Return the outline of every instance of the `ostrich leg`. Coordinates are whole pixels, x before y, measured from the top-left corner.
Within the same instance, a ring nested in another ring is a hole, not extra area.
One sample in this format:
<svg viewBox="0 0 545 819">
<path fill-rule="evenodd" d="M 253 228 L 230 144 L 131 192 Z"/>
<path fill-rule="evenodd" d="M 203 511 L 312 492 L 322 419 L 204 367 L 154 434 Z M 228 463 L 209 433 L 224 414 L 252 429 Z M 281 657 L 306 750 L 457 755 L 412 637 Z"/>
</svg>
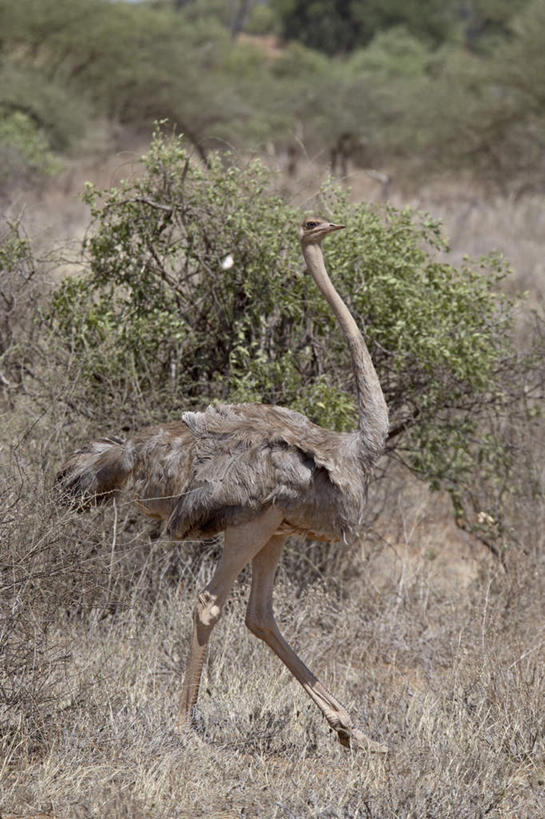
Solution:
<svg viewBox="0 0 545 819">
<path fill-rule="evenodd" d="M 284 663 L 306 692 L 322 712 L 330 726 L 337 732 L 339 742 L 346 747 L 358 747 L 373 753 L 388 753 L 388 747 L 370 739 L 360 730 L 354 727 L 346 709 L 323 685 L 301 660 L 285 640 L 278 628 L 273 613 L 272 593 L 275 573 L 286 538 L 282 536 L 274 536 L 252 560 L 252 583 L 246 618 L 246 626 L 270 647 Z"/>
<path fill-rule="evenodd" d="M 248 523 L 226 530 L 222 557 L 210 582 L 198 597 L 194 612 L 193 632 L 191 646 L 183 684 L 178 722 L 178 727 L 182 729 L 191 723 L 193 709 L 197 701 L 200 681 L 208 640 L 214 626 L 220 618 L 222 608 L 237 576 L 263 546 L 267 543 L 282 521 L 283 514 L 275 507 L 271 507 L 258 518 Z"/>
</svg>

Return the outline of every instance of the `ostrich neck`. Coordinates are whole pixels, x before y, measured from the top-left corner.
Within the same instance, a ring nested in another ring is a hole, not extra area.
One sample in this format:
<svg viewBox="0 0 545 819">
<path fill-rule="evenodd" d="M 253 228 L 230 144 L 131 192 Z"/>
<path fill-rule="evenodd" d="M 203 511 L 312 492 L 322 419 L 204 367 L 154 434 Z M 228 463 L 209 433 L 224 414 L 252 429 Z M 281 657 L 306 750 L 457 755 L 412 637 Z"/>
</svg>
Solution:
<svg viewBox="0 0 545 819">
<path fill-rule="evenodd" d="M 377 457 L 382 450 L 388 430 L 388 411 L 379 380 L 370 355 L 362 335 L 355 321 L 347 307 L 335 289 L 326 270 L 321 248 L 318 243 L 303 245 L 302 251 L 308 269 L 321 292 L 333 311 L 347 341 L 350 352 L 358 399 L 358 431 L 364 446 L 370 456 Z"/>
</svg>

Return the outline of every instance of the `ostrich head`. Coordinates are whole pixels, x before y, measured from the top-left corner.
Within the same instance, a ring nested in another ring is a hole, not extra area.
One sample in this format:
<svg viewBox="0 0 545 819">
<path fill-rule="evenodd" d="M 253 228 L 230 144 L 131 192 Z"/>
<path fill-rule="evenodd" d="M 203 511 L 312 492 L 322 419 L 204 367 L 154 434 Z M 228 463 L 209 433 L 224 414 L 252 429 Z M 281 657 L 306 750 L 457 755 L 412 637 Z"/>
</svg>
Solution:
<svg viewBox="0 0 545 819">
<path fill-rule="evenodd" d="M 328 233 L 345 228 L 345 226 L 341 224 L 336 224 L 322 218 L 309 216 L 304 219 L 299 229 L 299 236 L 300 240 L 303 245 L 314 243 L 320 243 Z"/>
</svg>

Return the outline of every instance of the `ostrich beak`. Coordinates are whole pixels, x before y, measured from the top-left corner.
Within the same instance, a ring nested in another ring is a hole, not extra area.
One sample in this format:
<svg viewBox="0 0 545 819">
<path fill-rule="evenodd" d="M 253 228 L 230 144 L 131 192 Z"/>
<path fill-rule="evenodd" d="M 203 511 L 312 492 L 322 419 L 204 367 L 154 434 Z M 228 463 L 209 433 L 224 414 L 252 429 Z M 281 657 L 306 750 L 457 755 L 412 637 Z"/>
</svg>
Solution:
<svg viewBox="0 0 545 819">
<path fill-rule="evenodd" d="M 328 228 L 328 232 L 332 232 L 338 230 L 344 229 L 346 226 L 342 224 L 329 223 Z"/>
</svg>

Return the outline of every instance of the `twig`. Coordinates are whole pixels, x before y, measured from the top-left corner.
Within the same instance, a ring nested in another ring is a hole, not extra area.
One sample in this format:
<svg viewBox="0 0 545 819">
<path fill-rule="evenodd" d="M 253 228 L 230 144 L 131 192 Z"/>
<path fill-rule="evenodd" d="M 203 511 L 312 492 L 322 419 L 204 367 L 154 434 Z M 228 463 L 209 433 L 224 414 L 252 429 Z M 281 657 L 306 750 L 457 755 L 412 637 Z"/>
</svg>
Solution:
<svg viewBox="0 0 545 819">
<path fill-rule="evenodd" d="M 108 598 L 110 591 L 111 585 L 113 572 L 114 558 L 115 551 L 117 538 L 117 527 L 118 515 L 117 504 L 114 496 L 113 503 L 114 515 L 112 541 L 110 555 L 110 561 L 108 583 Z"/>
</svg>

